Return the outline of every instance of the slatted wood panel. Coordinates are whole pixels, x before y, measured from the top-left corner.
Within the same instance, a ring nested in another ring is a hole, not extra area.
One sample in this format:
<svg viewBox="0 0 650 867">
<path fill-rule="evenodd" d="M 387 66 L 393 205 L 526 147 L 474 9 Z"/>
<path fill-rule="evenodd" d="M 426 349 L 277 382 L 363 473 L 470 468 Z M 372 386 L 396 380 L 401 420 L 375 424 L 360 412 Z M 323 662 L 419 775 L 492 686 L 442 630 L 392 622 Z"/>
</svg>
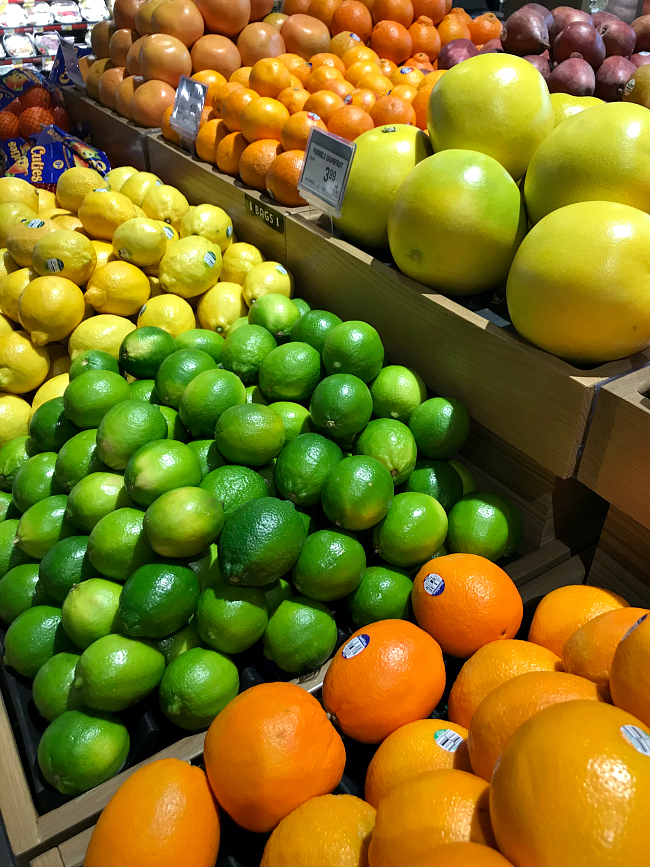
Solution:
<svg viewBox="0 0 650 867">
<path fill-rule="evenodd" d="M 622 595 L 631 605 L 641 607 L 650 607 L 650 530 L 637 522 L 614 506 L 611 506 L 588 574 L 588 584 L 607 588 Z"/>
</svg>

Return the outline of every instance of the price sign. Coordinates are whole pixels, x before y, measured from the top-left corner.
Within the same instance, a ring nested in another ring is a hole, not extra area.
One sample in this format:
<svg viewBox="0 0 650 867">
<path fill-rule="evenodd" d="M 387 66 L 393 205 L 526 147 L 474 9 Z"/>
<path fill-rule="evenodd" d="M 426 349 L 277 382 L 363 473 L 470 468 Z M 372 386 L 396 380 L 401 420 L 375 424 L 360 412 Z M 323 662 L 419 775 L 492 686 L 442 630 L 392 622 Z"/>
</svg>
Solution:
<svg viewBox="0 0 650 867">
<path fill-rule="evenodd" d="M 70 80 L 84 91 L 85 89 L 85 84 L 79 67 L 78 56 L 76 49 L 73 43 L 69 42 L 59 34 L 57 34 L 65 65 L 66 71 Z"/>
<path fill-rule="evenodd" d="M 186 145 L 192 148 L 197 135 L 208 89 L 206 85 L 182 75 L 176 93 L 173 109 L 170 118 L 170 126 L 179 135 Z"/>
<path fill-rule="evenodd" d="M 246 212 L 252 216 L 279 233 L 283 234 L 285 230 L 285 216 L 274 208 L 259 201 L 248 194 L 245 194 Z"/>
<path fill-rule="evenodd" d="M 354 143 L 313 126 L 308 138 L 304 161 L 298 186 L 301 194 L 308 202 L 333 217 L 340 217 L 350 169 L 356 148 Z"/>
</svg>

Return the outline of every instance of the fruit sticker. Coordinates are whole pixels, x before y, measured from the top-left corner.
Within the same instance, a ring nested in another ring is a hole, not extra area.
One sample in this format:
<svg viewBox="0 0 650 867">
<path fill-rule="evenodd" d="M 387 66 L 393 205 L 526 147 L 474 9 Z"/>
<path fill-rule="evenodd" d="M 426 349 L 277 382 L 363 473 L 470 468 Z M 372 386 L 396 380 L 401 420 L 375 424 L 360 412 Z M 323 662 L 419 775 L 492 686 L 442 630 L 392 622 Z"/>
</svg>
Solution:
<svg viewBox="0 0 650 867">
<path fill-rule="evenodd" d="M 44 221 L 40 220 L 31 220 L 26 223 L 26 224 L 28 228 L 40 228 L 44 226 L 45 225 Z M 23 222 L 25 221 L 20 221 Z"/>
<path fill-rule="evenodd" d="M 51 258 L 46 260 L 45 265 L 46 270 L 53 273 L 58 273 L 64 269 L 64 263 L 61 259 L 55 258 Z"/>
<path fill-rule="evenodd" d="M 456 752 L 464 740 L 460 734 L 450 729 L 441 729 L 435 732 L 434 737 L 437 744 L 439 746 L 446 751 L 452 753 Z"/>
<path fill-rule="evenodd" d="M 622 641 L 628 638 L 631 633 L 646 619 L 648 615 L 644 614 L 630 627 L 621 640 Z"/>
<path fill-rule="evenodd" d="M 233 234 L 233 227 L 234 226 L 230 225 L 226 228 L 226 234 L 227 238 L 231 238 Z"/>
<path fill-rule="evenodd" d="M 444 592 L 445 586 L 444 579 L 439 574 L 431 573 L 425 577 L 423 584 L 424 589 L 426 593 L 432 596 L 439 596 Z"/>
<path fill-rule="evenodd" d="M 620 729 L 620 731 L 626 741 L 636 750 L 643 755 L 650 756 L 650 736 L 640 728 L 634 725 L 623 725 Z"/>
<path fill-rule="evenodd" d="M 168 240 L 172 240 L 174 236 L 174 234 L 173 230 L 170 226 L 166 225 L 163 227 L 163 231 Z"/>
<path fill-rule="evenodd" d="M 276 265 L 276 270 L 280 273 L 284 275 L 288 273 L 286 269 L 281 265 L 277 264 L 279 265 Z"/>
<path fill-rule="evenodd" d="M 353 638 L 343 647 L 342 652 L 343 658 L 348 659 L 355 657 L 366 649 L 370 642 L 370 636 L 366 634 L 362 634 Z"/>
<path fill-rule="evenodd" d="M 203 260 L 209 268 L 213 268 L 216 262 L 216 257 L 213 252 L 209 251 L 205 255 Z"/>
</svg>

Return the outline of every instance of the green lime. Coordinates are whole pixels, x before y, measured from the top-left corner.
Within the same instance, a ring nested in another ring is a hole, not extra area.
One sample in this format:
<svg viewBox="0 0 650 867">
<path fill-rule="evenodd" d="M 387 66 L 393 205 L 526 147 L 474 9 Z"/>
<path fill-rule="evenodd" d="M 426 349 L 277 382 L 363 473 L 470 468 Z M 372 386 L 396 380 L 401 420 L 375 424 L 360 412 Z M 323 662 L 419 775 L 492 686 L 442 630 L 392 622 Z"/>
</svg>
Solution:
<svg viewBox="0 0 650 867">
<path fill-rule="evenodd" d="M 372 527 L 385 517 L 391 507 L 394 491 L 392 477 L 389 471 L 374 458 L 359 455 L 344 458 L 335 465 L 324 482 L 321 492 L 321 500 L 323 509 L 328 518 L 337 526 L 350 530 L 362 530 Z"/>
<path fill-rule="evenodd" d="M 444 542 L 447 534 L 448 523 L 445 511 L 438 501 L 424 493 L 408 492 L 396 495 L 387 516 L 374 528 L 373 539 L 377 552 L 387 562 L 395 566 L 406 568 L 422 564 L 433 557 Z"/>
<path fill-rule="evenodd" d="M 326 435 L 336 439 L 344 439 L 362 431 L 370 419 L 372 412 L 372 399 L 367 385 L 358 377 L 347 374 L 336 374 L 323 379 L 316 387 L 311 398 L 310 413 L 314 427 Z"/>
<path fill-rule="evenodd" d="M 158 407 L 135 399 L 128 399 L 111 408 L 100 422 L 96 437 L 98 457 L 110 468 L 116 470 L 124 470 L 129 460 L 138 449 L 150 442 L 167 438 L 167 421 Z"/>
<path fill-rule="evenodd" d="M 188 430 L 181 421 L 179 413 L 171 407 L 160 404 L 159 408 L 165 418 L 167 425 L 167 438 L 182 442 L 186 442 L 190 439 Z"/>
<path fill-rule="evenodd" d="M 29 423 L 29 434 L 36 445 L 41 451 L 56 452 L 70 439 L 80 431 L 64 414 L 64 403 L 62 397 L 56 397 L 41 404 L 34 413 Z"/>
<path fill-rule="evenodd" d="M 11 493 L 2 491 L 0 494 L 0 523 L 7 519 L 15 518 L 20 516 L 20 512 L 15 505 Z"/>
<path fill-rule="evenodd" d="M 274 612 L 285 599 L 292 599 L 293 595 L 290 583 L 282 578 L 274 582 L 261 588 L 264 594 L 269 615 L 270 617 Z"/>
<path fill-rule="evenodd" d="M 476 483 L 471 473 L 464 464 L 454 459 L 449 459 L 449 464 L 457 471 L 461 478 L 463 486 L 463 494 L 466 494 L 477 489 Z"/>
<path fill-rule="evenodd" d="M 73 689 L 83 704 L 95 710 L 118 712 L 135 704 L 155 689 L 161 680 L 165 666 L 164 656 L 151 643 L 133 639 L 113 633 L 98 639 L 84 651 L 77 665 Z"/>
<path fill-rule="evenodd" d="M 167 558 L 184 558 L 195 557 L 215 541 L 223 528 L 225 517 L 221 503 L 203 488 L 191 487 L 182 487 L 163 493 L 147 509 L 144 519 L 144 532 L 147 540 L 154 551 L 161 556 Z"/>
<path fill-rule="evenodd" d="M 43 452 L 35 455 L 22 464 L 15 476 L 12 491 L 13 502 L 18 510 L 22 513 L 38 502 L 48 497 L 61 493 L 63 489 L 55 476 L 55 468 L 57 460 L 56 452 Z"/>
<path fill-rule="evenodd" d="M 277 497 L 277 490 L 275 484 L 275 467 L 277 460 L 275 457 L 272 461 L 260 467 L 256 467 L 256 472 L 260 475 L 267 489 L 268 496 L 273 497 Z"/>
<path fill-rule="evenodd" d="M 64 630 L 61 618 L 61 609 L 48 605 L 40 605 L 29 608 L 19 615 L 10 625 L 5 636 L 5 647 L 4 664 L 13 668 L 20 674 L 29 678 L 34 678 L 38 670 L 51 656 L 62 651 L 74 651 L 74 647 Z"/>
<path fill-rule="evenodd" d="M 195 614 L 195 622 L 197 630 L 203 641 L 210 647 L 223 653 L 240 653 L 250 648 L 262 637 L 268 621 L 268 612 L 264 593 L 258 587 L 234 587 L 220 581 L 202 591 Z"/>
<path fill-rule="evenodd" d="M 97 429 L 89 429 L 80 432 L 65 443 L 56 458 L 55 473 L 56 480 L 64 491 L 69 493 L 78 482 L 91 473 L 108 471 L 109 467 L 101 461 L 98 455 L 96 441 Z"/>
<path fill-rule="evenodd" d="M 17 566 L 34 562 L 34 558 L 32 558 L 28 555 L 19 547 L 14 542 L 19 523 L 19 519 L 7 519 L 0 524 L 0 577 L 4 576 L 7 572 Z"/>
<path fill-rule="evenodd" d="M 248 315 L 240 317 L 235 320 L 227 331 L 227 336 L 237 329 L 248 325 Z"/>
<path fill-rule="evenodd" d="M 66 516 L 73 526 L 83 533 L 89 534 L 100 519 L 119 508 L 131 507 L 134 505 L 126 490 L 123 477 L 119 474 L 98 472 L 86 476 L 73 488 L 68 497 Z"/>
<path fill-rule="evenodd" d="M 70 536 L 56 543 L 47 553 L 39 565 L 39 577 L 45 591 L 56 603 L 62 605 L 69 592 L 74 585 L 98 576 L 97 571 L 90 562 L 87 551 L 89 536 Z"/>
<path fill-rule="evenodd" d="M 373 400 L 373 413 L 379 418 L 392 418 L 407 424 L 411 415 L 418 406 L 427 400 L 427 389 L 420 375 L 415 371 L 406 367 L 397 365 L 389 365 L 382 368 L 370 386 L 371 393 Z"/>
<path fill-rule="evenodd" d="M 30 563 L 12 567 L 0 580 L 0 619 L 9 624 L 25 611 L 36 605 L 46 605 L 52 603 L 39 580 L 39 563 Z"/>
<path fill-rule="evenodd" d="M 299 593 L 312 599 L 325 602 L 342 598 L 352 592 L 359 585 L 366 567 L 366 557 L 363 547 L 355 537 L 349 534 L 328 530 L 321 530 L 309 535 L 304 544 L 299 558 L 293 568 L 293 582 Z"/>
<path fill-rule="evenodd" d="M 211 356 L 201 350 L 185 349 L 175 351 L 162 362 L 155 377 L 156 391 L 162 403 L 178 410 L 183 393 L 190 382 L 202 372 L 216 369 L 216 363 Z"/>
<path fill-rule="evenodd" d="M 313 310 L 301 316 L 301 317 L 294 325 L 291 332 L 292 341 L 305 342 L 321 353 L 328 333 L 343 321 L 337 316 L 329 311 Z"/>
<path fill-rule="evenodd" d="M 223 347 L 221 360 L 224 368 L 238 375 L 245 385 L 257 384 L 259 369 L 264 359 L 277 345 L 275 338 L 264 327 L 253 325 L 244 325 L 234 331 L 231 327 Z"/>
<path fill-rule="evenodd" d="M 380 620 L 391 619 L 409 619 L 411 612 L 411 595 L 413 583 L 405 571 L 394 567 L 375 566 L 366 568 L 360 584 L 349 596 L 347 604 L 349 613 L 356 627 L 361 627 Z"/>
<path fill-rule="evenodd" d="M 427 400 L 415 409 L 407 423 L 415 438 L 419 452 L 425 457 L 438 460 L 452 457 L 465 443 L 470 431 L 470 418 L 467 409 L 460 401 L 438 397 Z"/>
<path fill-rule="evenodd" d="M 225 518 L 229 518 L 245 503 L 255 499 L 268 496 L 267 487 L 260 475 L 250 468 L 236 465 L 225 465 L 208 474 L 199 486 L 212 495 L 222 506 Z"/>
<path fill-rule="evenodd" d="M 262 586 L 271 583 L 286 574 L 297 560 L 306 537 L 306 526 L 293 504 L 270 497 L 263 497 L 246 503 L 239 508 L 236 513 L 226 520 L 219 543 L 218 562 L 224 581 L 231 584 Z"/>
<path fill-rule="evenodd" d="M 279 414 L 283 422 L 285 433 L 285 443 L 289 443 L 300 435 L 311 431 L 311 418 L 308 409 L 300 404 L 289 401 L 277 401 L 272 404 L 272 409 Z"/>
<path fill-rule="evenodd" d="M 54 655 L 43 664 L 37 673 L 32 685 L 32 697 L 35 705 L 40 715 L 50 722 L 68 709 L 70 692 L 74 679 L 75 669 L 80 656 L 75 653 L 62 652 Z"/>
<path fill-rule="evenodd" d="M 324 521 L 326 521 L 324 514 L 321 510 L 312 510 L 312 512 L 302 509 L 297 509 L 303 521 L 308 535 L 310 535 L 318 530 L 319 526 L 315 516 L 319 511 Z"/>
<path fill-rule="evenodd" d="M 166 330 L 153 326 L 144 326 L 138 328 L 126 335 L 119 349 L 119 365 L 130 374 L 140 380 L 153 379 L 156 375 L 161 363 L 178 348 L 173 338 Z"/>
<path fill-rule="evenodd" d="M 176 349 L 192 349 L 201 350 L 211 356 L 216 363 L 221 362 L 221 354 L 223 345 L 225 341 L 223 337 L 215 332 L 205 329 L 192 329 L 182 333 L 175 338 Z"/>
<path fill-rule="evenodd" d="M 170 721 L 181 728 L 191 731 L 207 728 L 213 720 L 237 694 L 239 690 L 239 676 L 236 666 L 229 658 L 213 650 L 196 647 L 187 651 L 168 664 L 159 688 L 160 707 Z"/>
<path fill-rule="evenodd" d="M 171 662 L 187 651 L 199 647 L 205 647 L 196 629 L 193 618 L 189 623 L 177 631 L 155 642 L 156 647 L 165 657 L 166 665 L 169 666 Z"/>
<path fill-rule="evenodd" d="M 298 595 L 290 600 L 283 601 L 270 618 L 263 638 L 264 654 L 284 671 L 295 673 L 316 668 L 321 665 L 331 656 L 337 642 L 337 627 L 332 615 L 324 604 Z"/>
<path fill-rule="evenodd" d="M 76 646 L 84 650 L 97 640 L 111 633 L 121 631 L 121 624 L 118 614 L 122 586 L 114 582 L 101 578 L 92 578 L 72 587 L 62 605 L 62 621 L 66 632 Z"/>
<path fill-rule="evenodd" d="M 109 514 L 100 520 L 91 533 L 88 542 L 88 558 L 95 569 L 102 575 L 108 578 L 124 582 L 138 568 L 155 560 L 155 555 L 146 540 L 143 530 L 144 513 L 133 508 L 123 508 Z"/>
<path fill-rule="evenodd" d="M 124 632 L 132 637 L 154 638 L 159 639 L 170 635 L 186 625 L 194 613 L 198 602 L 200 591 L 198 578 L 190 568 L 178 565 L 162 564 L 149 564 L 138 569 L 132 574 L 124 585 L 119 603 L 119 614 L 124 626 Z"/>
<path fill-rule="evenodd" d="M 143 379 L 132 381 L 129 385 L 131 395 L 131 399 L 140 400 L 147 403 L 156 404 L 161 403 L 155 390 L 155 379 Z"/>
<path fill-rule="evenodd" d="M 292 300 L 296 307 L 298 308 L 301 318 L 306 314 L 311 311 L 311 308 L 307 301 L 301 298 L 294 297 Z"/>
<path fill-rule="evenodd" d="M 285 430 L 281 417 L 269 406 L 244 403 L 226 409 L 218 420 L 215 430 L 215 438 L 219 452 L 231 463 L 254 467 L 261 467 L 279 454 L 285 443 Z"/>
<path fill-rule="evenodd" d="M 416 464 L 417 454 L 417 448 L 413 435 L 407 426 L 401 422 L 390 418 L 381 418 L 370 421 L 357 438 L 354 448 L 355 454 L 365 455 L 376 459 L 388 469 L 393 480 L 394 485 L 398 485 L 408 479 Z"/>
<path fill-rule="evenodd" d="M 16 474 L 22 465 L 31 457 L 37 454 L 39 450 L 36 445 L 30 437 L 25 436 L 14 438 L 5 443 L 0 450 L 0 490 L 8 492 L 11 492 L 14 479 Z"/>
<path fill-rule="evenodd" d="M 216 544 L 212 544 L 209 548 L 198 557 L 194 559 L 187 564 L 197 576 L 201 590 L 210 585 L 216 581 L 221 581 L 222 578 L 218 563 L 218 548 Z"/>
<path fill-rule="evenodd" d="M 258 384 L 253 385 L 246 386 L 246 402 L 255 404 L 268 405 L 269 402 L 261 390 Z"/>
<path fill-rule="evenodd" d="M 270 293 L 262 296 L 253 302 L 249 312 L 248 319 L 250 324 L 263 327 L 273 335 L 277 342 L 282 343 L 289 340 L 292 327 L 301 317 L 301 313 L 293 301 L 284 294 Z"/>
<path fill-rule="evenodd" d="M 217 447 L 215 439 L 197 439 L 187 443 L 188 447 L 195 453 L 199 460 L 201 471 L 202 481 L 209 474 L 216 469 L 224 465 L 224 460 Z"/>
<path fill-rule="evenodd" d="M 105 414 L 115 405 L 130 398 L 130 390 L 126 380 L 116 373 L 103 370 L 90 370 L 73 379 L 65 390 L 63 397 L 65 415 L 80 429 L 86 429 L 97 428 Z"/>
<path fill-rule="evenodd" d="M 46 729 L 39 744 L 38 753 L 39 766 L 46 781 L 59 791 L 69 795 L 78 795 L 95 787 L 116 775 L 124 765 L 130 748 L 130 738 L 127 730 L 117 718 L 109 715 L 77 710 L 66 710 L 54 719 Z"/>
<path fill-rule="evenodd" d="M 173 440 L 165 439 L 149 443 L 138 450 L 129 461 L 125 469 L 124 480 L 128 493 L 135 502 L 142 506 L 147 507 L 158 497 L 165 492 L 179 487 L 198 486 L 201 480 L 201 469 L 198 457 L 187 445 Z"/>
<path fill-rule="evenodd" d="M 454 505 L 449 514 L 449 523 L 448 546 L 453 553 L 467 553 L 479 555 L 493 561 L 515 553 L 521 543 L 523 535 L 523 517 L 518 507 L 510 498 L 495 493 L 474 491 L 465 495 Z"/>
<path fill-rule="evenodd" d="M 109 371 L 118 374 L 119 368 L 117 360 L 111 355 L 105 351 L 93 349 L 89 349 L 79 353 L 71 363 L 69 371 L 69 377 L 71 381 L 89 370 L 99 370 Z"/>
<path fill-rule="evenodd" d="M 417 492 L 427 494 L 435 498 L 443 507 L 447 514 L 463 494 L 463 484 L 460 475 L 450 462 L 425 459 L 417 462 L 414 470 L 408 478 L 404 490 L 410 492 Z"/>
<path fill-rule="evenodd" d="M 370 325 L 362 321 L 346 321 L 336 326 L 327 333 L 322 350 L 323 364 L 328 374 L 351 374 L 366 382 L 373 380 L 381 371 L 384 359 L 384 347 L 376 330 Z"/>
<path fill-rule="evenodd" d="M 280 453 L 277 460 L 275 474 L 276 485 L 281 496 L 300 506 L 312 506 L 319 503 L 322 485 L 332 469 L 342 458 L 341 449 L 333 442 L 318 434 L 306 433 L 289 442 Z"/>
<path fill-rule="evenodd" d="M 36 559 L 42 559 L 53 546 L 61 539 L 74 534 L 74 527 L 66 516 L 68 496 L 59 494 L 41 500 L 29 508 L 20 519 L 16 534 L 16 542 L 27 555 Z"/>
<path fill-rule="evenodd" d="M 293 342 L 276 347 L 266 356 L 259 369 L 259 385 L 264 394 L 272 401 L 305 401 L 309 399 L 321 377 L 321 362 L 319 353 L 307 343 Z"/>
<path fill-rule="evenodd" d="M 228 370 L 208 370 L 200 374 L 188 384 L 181 398 L 179 412 L 182 421 L 189 430 L 193 437 L 201 438 L 214 436 L 215 427 L 223 412 L 228 408 L 246 403 L 246 390 L 238 376 Z"/>
</svg>

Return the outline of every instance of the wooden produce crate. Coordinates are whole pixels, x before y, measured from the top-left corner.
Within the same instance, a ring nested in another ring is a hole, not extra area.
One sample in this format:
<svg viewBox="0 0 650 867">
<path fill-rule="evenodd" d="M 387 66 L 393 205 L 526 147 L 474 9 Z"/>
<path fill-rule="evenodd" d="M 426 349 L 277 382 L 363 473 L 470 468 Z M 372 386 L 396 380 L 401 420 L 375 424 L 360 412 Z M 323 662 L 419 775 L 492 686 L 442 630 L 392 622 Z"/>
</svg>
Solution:
<svg viewBox="0 0 650 867">
<path fill-rule="evenodd" d="M 613 505 L 609 509 L 603 530 L 599 540 L 587 579 L 588 584 L 607 588 L 621 595 L 633 606 L 650 608 L 650 530 Z"/>
</svg>

